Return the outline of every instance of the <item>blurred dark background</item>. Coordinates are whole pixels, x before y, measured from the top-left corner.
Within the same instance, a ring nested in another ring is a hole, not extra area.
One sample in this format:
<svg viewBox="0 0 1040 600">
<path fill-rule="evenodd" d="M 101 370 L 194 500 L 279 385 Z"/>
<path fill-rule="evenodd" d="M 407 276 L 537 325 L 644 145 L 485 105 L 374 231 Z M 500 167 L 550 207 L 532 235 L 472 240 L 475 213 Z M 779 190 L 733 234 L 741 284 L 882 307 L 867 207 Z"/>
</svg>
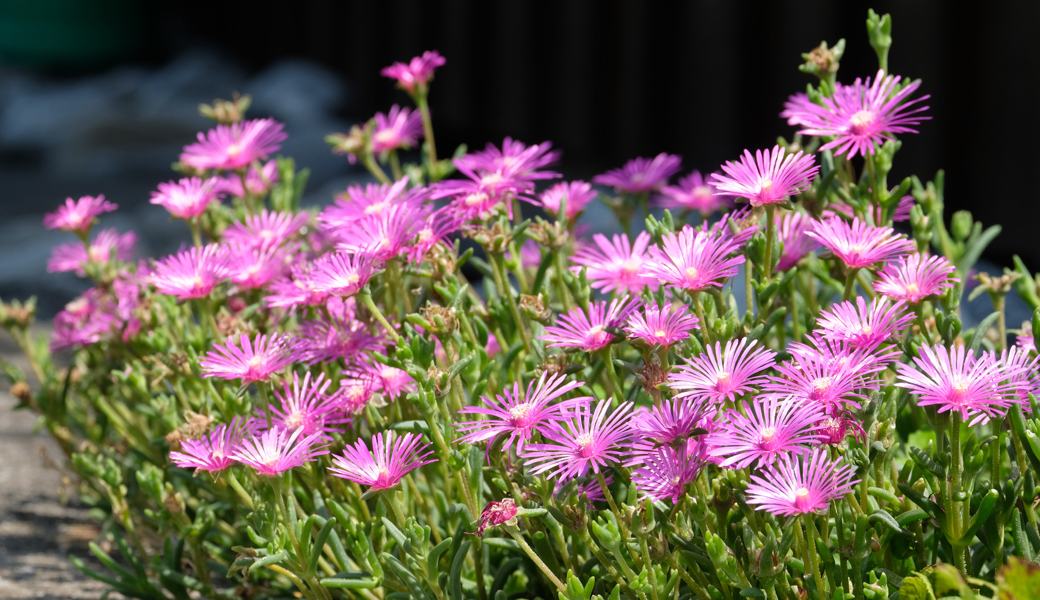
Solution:
<svg viewBox="0 0 1040 600">
<path fill-rule="evenodd" d="M 766 147 L 794 131 L 777 116 L 785 98 L 815 79 L 798 71 L 800 56 L 823 41 L 848 40 L 839 81 L 874 75 L 878 66 L 864 29 L 867 7 L 894 16 L 891 72 L 923 80 L 932 119 L 905 137 L 890 183 L 914 172 L 926 181 L 945 168 L 947 213 L 966 208 L 985 224 L 1001 223 L 1005 231 L 988 250 L 987 259 L 1005 265 L 1016 252 L 1033 268 L 1040 267 L 1040 247 L 1033 242 L 1040 209 L 1033 186 L 1017 184 L 1035 168 L 1032 142 L 1040 137 L 1040 121 L 1034 116 L 1040 84 L 1040 3 L 1031 1 L 961 4 L 932 0 L 861 2 L 811 0 L 660 3 L 631 0 L 555 0 L 500 2 L 469 0 L 296 1 L 275 6 L 235 0 L 155 4 L 129 0 L 0 0 L 0 298 L 45 293 L 58 308 L 82 285 L 74 279 L 41 273 L 51 246 L 65 237 L 43 233 L 38 218 L 67 196 L 104 193 L 123 208 L 102 224 L 142 232 L 142 255 L 170 252 L 188 233 L 146 200 L 157 182 L 172 178 L 169 168 L 182 146 L 211 124 L 197 115 L 197 104 L 240 92 L 254 95 L 253 116 L 271 115 L 286 122 L 290 137 L 282 151 L 314 171 L 307 201 L 322 204 L 363 174 L 329 153 L 321 137 L 409 99 L 378 71 L 429 49 L 439 50 L 448 60 L 437 74 L 430 97 L 441 155 L 463 142 L 474 148 L 509 135 L 529 143 L 551 140 L 565 152 L 561 169 L 568 178 L 587 178 L 634 157 L 665 151 L 682 155 L 685 168 L 711 171 L 746 148 Z"/>
</svg>

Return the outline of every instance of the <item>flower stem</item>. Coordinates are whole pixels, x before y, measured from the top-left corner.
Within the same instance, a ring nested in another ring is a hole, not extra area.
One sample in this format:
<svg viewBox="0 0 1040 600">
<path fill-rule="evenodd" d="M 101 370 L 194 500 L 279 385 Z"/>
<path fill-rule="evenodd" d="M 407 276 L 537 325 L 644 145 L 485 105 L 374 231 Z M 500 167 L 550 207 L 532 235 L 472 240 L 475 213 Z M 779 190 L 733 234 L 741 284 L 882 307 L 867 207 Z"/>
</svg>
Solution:
<svg viewBox="0 0 1040 600">
<path fill-rule="evenodd" d="M 566 587 L 548 567 L 531 547 L 530 547 L 516 528 L 507 526 L 505 529 L 535 564 L 543 573 L 557 588 L 563 594 L 567 593 Z"/>
<path fill-rule="evenodd" d="M 191 230 L 193 238 L 194 245 L 197 249 L 202 247 L 200 227 L 200 222 L 201 216 L 197 216 L 188 220 L 189 226 Z"/>
<path fill-rule="evenodd" d="M 768 280 L 772 264 L 772 254 L 773 242 L 775 234 L 775 204 L 766 204 L 766 236 L 765 249 L 761 267 L 761 277 L 763 281 Z"/>
<path fill-rule="evenodd" d="M 608 378 L 611 388 L 612 408 L 616 408 L 620 405 L 622 398 L 623 387 L 612 361 L 612 354 L 611 347 L 607 346 L 602 351 L 602 357 L 608 374 Z"/>
<path fill-rule="evenodd" d="M 843 295 L 843 301 L 847 301 L 851 299 L 854 294 L 854 288 L 858 271 L 858 269 L 852 269 L 846 277 L 845 287 Z"/>
<path fill-rule="evenodd" d="M 624 522 L 620 511 L 607 485 L 604 477 L 601 472 L 596 472 L 596 477 L 599 484 L 618 523 L 619 529 L 623 539 L 622 544 L 627 544 L 626 540 L 632 536 Z"/>
<path fill-rule="evenodd" d="M 401 169 L 400 162 L 397 150 L 395 149 L 390 151 L 389 156 L 391 171 L 395 181 L 400 181 L 403 177 L 403 173 Z"/>
<path fill-rule="evenodd" d="M 273 425 L 272 413 L 271 411 L 269 397 L 265 386 L 261 382 L 257 382 L 257 386 L 262 400 L 266 420 L 267 428 L 271 429 Z"/>
<path fill-rule="evenodd" d="M 244 505 L 251 510 L 254 508 L 253 502 L 251 497 L 238 481 L 232 469 L 229 469 L 225 471 L 228 483 L 230 484 L 232 488 L 239 496 Z"/>
<path fill-rule="evenodd" d="M 822 600 L 827 598 L 823 580 L 820 569 L 820 558 L 816 546 L 816 540 L 819 539 L 819 534 L 816 529 L 813 519 L 812 513 L 803 514 L 803 518 L 806 529 L 806 534 L 809 539 L 806 542 L 810 564 L 817 589 L 817 595 Z M 796 524 L 796 529 L 801 528 Z"/>
<path fill-rule="evenodd" d="M 358 295 L 363 303 L 377 320 L 385 329 L 395 344 L 401 344 L 401 337 L 395 332 L 378 307 L 373 301 L 369 292 L 363 292 Z"/>
<path fill-rule="evenodd" d="M 640 545 L 649 579 L 651 591 L 651 600 L 658 600 L 657 582 L 654 564 L 651 558 L 646 540 L 646 536 L 644 535 L 639 537 Z"/>
<path fill-rule="evenodd" d="M 699 598 L 708 599 L 711 597 L 704 588 L 700 586 L 682 566 L 678 562 L 674 554 L 666 552 L 665 559 L 671 568 L 676 570 L 680 576 L 694 592 Z"/>
<path fill-rule="evenodd" d="M 400 501 L 395 490 L 388 490 L 380 495 L 393 514 L 399 528 L 404 529 L 406 520 L 405 515 L 400 503 Z"/>
<path fill-rule="evenodd" d="M 435 181 L 433 177 L 433 166 L 437 161 L 437 156 L 432 122 L 427 99 L 428 91 L 421 91 L 416 94 L 415 99 L 421 114 L 425 140 L 427 146 L 428 154 L 430 177 L 431 183 Z"/>
</svg>

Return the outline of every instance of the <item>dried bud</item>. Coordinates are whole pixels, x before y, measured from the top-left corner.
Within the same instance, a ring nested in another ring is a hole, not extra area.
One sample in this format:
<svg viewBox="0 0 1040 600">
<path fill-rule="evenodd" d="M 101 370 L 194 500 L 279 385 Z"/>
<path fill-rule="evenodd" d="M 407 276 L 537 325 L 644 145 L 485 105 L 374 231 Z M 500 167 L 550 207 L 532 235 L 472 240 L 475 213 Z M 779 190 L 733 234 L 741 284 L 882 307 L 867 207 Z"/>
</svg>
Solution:
<svg viewBox="0 0 1040 600">
<path fill-rule="evenodd" d="M 486 506 L 481 515 L 479 524 L 476 535 L 482 536 L 487 529 L 500 525 L 517 526 L 517 507 L 514 501 L 510 497 L 498 502 L 491 502 Z"/>
<path fill-rule="evenodd" d="M 490 228 L 477 227 L 464 233 L 466 235 L 474 240 L 489 252 L 497 253 L 501 253 L 505 252 L 510 241 L 510 237 L 499 222 L 495 222 Z"/>
<path fill-rule="evenodd" d="M 636 376 L 643 388 L 652 396 L 656 398 L 660 396 L 659 386 L 667 381 L 668 374 L 666 370 L 662 368 L 660 357 L 656 354 L 651 354 L 649 359 L 644 360 L 644 365 L 636 372 Z"/>
<path fill-rule="evenodd" d="M 170 514 L 179 514 L 184 512 L 184 504 L 182 496 L 179 492 L 174 492 L 172 493 L 168 493 L 163 499 L 163 503 Z"/>
<path fill-rule="evenodd" d="M 226 125 L 236 123 L 242 120 L 251 104 L 251 96 L 247 94 L 241 96 L 236 92 L 231 101 L 220 99 L 215 99 L 212 105 L 200 104 L 199 111 L 202 116 L 215 120 L 219 123 Z"/>
<path fill-rule="evenodd" d="M 28 301 L 24 304 L 16 300 L 9 304 L 0 302 L 0 327 L 7 329 L 27 329 L 35 317 L 36 307 L 35 298 Z"/>
<path fill-rule="evenodd" d="M 807 65 L 812 65 L 814 70 L 823 73 L 832 73 L 838 70 L 839 64 L 832 50 L 827 47 L 826 42 L 819 46 L 808 53 L 806 60 Z"/>
<path fill-rule="evenodd" d="M 189 411 L 185 413 L 186 422 L 178 428 L 183 432 L 185 438 L 194 440 L 202 438 L 210 428 L 213 420 L 209 415 L 203 415 Z"/>
<path fill-rule="evenodd" d="M 450 385 L 450 373 L 431 365 L 427 372 L 427 375 L 434 386 L 434 394 L 436 398 L 443 398 L 448 392 Z"/>
<path fill-rule="evenodd" d="M 581 531 L 585 529 L 587 524 L 587 517 L 586 512 L 580 505 L 574 506 L 567 505 L 560 509 L 565 518 L 564 526 L 571 531 Z"/>
<path fill-rule="evenodd" d="M 441 336 L 445 334 L 449 334 L 457 330 L 459 326 L 459 322 L 457 317 L 455 308 L 430 304 L 420 310 L 421 314 L 429 322 L 429 332 L 437 336 Z"/>
<path fill-rule="evenodd" d="M 348 134 L 331 134 L 326 136 L 325 140 L 332 148 L 334 153 L 347 155 L 350 163 L 354 164 L 359 156 L 363 155 L 365 151 L 368 137 L 365 130 L 357 125 L 353 125 Z"/>
<path fill-rule="evenodd" d="M 165 436 L 165 440 L 171 449 L 171 450 L 178 451 L 181 449 L 181 442 L 184 437 L 180 430 L 173 430 Z"/>
<path fill-rule="evenodd" d="M 10 389 L 10 394 L 17 399 L 24 403 L 28 403 L 31 399 L 31 391 L 29 385 L 23 381 L 18 381 L 13 384 Z"/>
<path fill-rule="evenodd" d="M 522 295 L 520 299 L 519 306 L 520 310 L 531 319 L 542 324 L 547 324 L 551 320 L 552 312 L 549 307 L 547 299 L 542 296 Z"/>
<path fill-rule="evenodd" d="M 531 224 L 527 229 L 526 234 L 541 245 L 553 250 L 557 250 L 563 247 L 567 242 L 570 236 L 564 224 L 558 221 L 550 222 L 543 221 L 539 219 L 536 223 Z"/>
</svg>

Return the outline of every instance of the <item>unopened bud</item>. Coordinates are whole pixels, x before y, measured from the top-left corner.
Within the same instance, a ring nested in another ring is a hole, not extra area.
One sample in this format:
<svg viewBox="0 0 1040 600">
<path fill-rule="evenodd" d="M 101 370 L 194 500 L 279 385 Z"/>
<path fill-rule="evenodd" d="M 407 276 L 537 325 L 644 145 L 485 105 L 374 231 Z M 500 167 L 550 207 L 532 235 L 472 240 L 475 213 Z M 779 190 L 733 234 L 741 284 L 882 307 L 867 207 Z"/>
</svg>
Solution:
<svg viewBox="0 0 1040 600">
<path fill-rule="evenodd" d="M 28 403 L 31 398 L 31 391 L 29 385 L 23 381 L 18 381 L 13 384 L 10 389 L 10 394 L 17 399 L 24 403 Z"/>
<path fill-rule="evenodd" d="M 251 98 L 248 94 L 240 96 L 236 93 L 231 101 L 220 99 L 215 99 L 212 105 L 200 104 L 199 111 L 202 116 L 215 120 L 219 123 L 226 125 L 236 123 L 242 120 L 251 104 Z"/>
<path fill-rule="evenodd" d="M 520 299 L 519 306 L 520 310 L 531 319 L 542 324 L 547 324 L 550 320 L 552 316 L 552 312 L 548 305 L 547 300 L 542 296 L 522 295 Z"/>
</svg>

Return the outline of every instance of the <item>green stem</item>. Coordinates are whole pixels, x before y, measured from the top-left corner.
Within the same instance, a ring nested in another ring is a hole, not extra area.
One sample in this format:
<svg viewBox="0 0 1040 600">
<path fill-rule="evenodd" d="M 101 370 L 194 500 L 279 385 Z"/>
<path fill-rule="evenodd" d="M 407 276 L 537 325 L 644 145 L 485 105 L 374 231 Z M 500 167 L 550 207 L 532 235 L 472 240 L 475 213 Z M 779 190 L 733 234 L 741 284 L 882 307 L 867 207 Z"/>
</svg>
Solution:
<svg viewBox="0 0 1040 600">
<path fill-rule="evenodd" d="M 201 215 L 188 220 L 192 235 L 195 248 L 202 248 L 200 224 Z"/>
<path fill-rule="evenodd" d="M 548 567 L 531 547 L 527 543 L 519 532 L 515 527 L 507 526 L 506 530 L 522 549 L 542 572 L 557 588 L 565 596 L 567 592 L 566 587 Z"/>
<path fill-rule="evenodd" d="M 360 292 L 358 296 L 376 319 L 384 328 L 395 344 L 401 344 L 401 338 L 394 330 L 386 319 L 383 314 L 373 301 L 369 292 Z"/>
<path fill-rule="evenodd" d="M 613 563 L 602 551 L 589 534 L 586 526 L 580 530 L 581 535 L 584 542 L 596 558 L 604 567 L 613 579 L 619 584 L 629 597 L 634 599 L 635 595 L 628 583 L 617 570 L 613 565 Z"/>
<path fill-rule="evenodd" d="M 998 320 L 998 333 L 997 352 L 1002 351 L 1006 349 L 1007 333 L 1005 304 L 1006 306 L 1006 296 L 1003 294 L 996 294 L 993 299 L 993 303 L 999 315 Z"/>
<path fill-rule="evenodd" d="M 401 168 L 398 153 L 396 149 L 390 151 L 389 156 L 391 171 L 395 181 L 398 181 L 402 179 L 404 174 Z"/>
<path fill-rule="evenodd" d="M 804 564 L 808 570 L 804 575 L 811 575 L 811 559 L 809 555 L 803 534 L 801 524 L 795 521 L 793 525 L 795 547 L 797 551 L 801 556 Z M 818 600 L 825 600 L 825 599 L 818 596 Z"/>
<path fill-rule="evenodd" d="M 612 360 L 612 353 L 611 346 L 607 346 L 602 351 L 602 356 L 608 376 L 608 380 L 611 387 L 612 408 L 616 408 L 620 405 L 622 397 L 623 387 L 622 383 L 619 378 Z"/>
<path fill-rule="evenodd" d="M 720 289 L 710 285 L 706 290 L 712 297 L 716 310 L 716 314 L 719 319 L 724 319 L 726 312 L 726 304 Z"/>
<path fill-rule="evenodd" d="M 429 163 L 431 178 L 431 184 L 434 180 L 432 176 L 433 172 L 433 166 L 437 161 L 437 156 L 432 121 L 427 101 L 428 90 L 420 90 L 415 96 L 415 100 L 420 111 L 422 119 L 425 141 L 427 146 Z"/>
<path fill-rule="evenodd" d="M 704 588 L 699 585 L 691 576 L 679 563 L 675 555 L 671 553 L 666 553 L 665 558 L 670 567 L 676 570 L 680 576 L 694 592 L 699 597 L 705 600 L 710 600 L 710 596 Z"/>
<path fill-rule="evenodd" d="M 515 326 L 521 338 L 525 349 L 528 354 L 532 354 L 531 340 L 523 321 L 516 300 L 513 295 L 513 289 L 508 280 L 508 276 L 503 267 L 504 257 L 499 253 L 493 253 L 491 256 L 493 269 L 500 284 L 499 288 L 500 295 L 504 296 L 515 321 Z"/>
<path fill-rule="evenodd" d="M 397 492 L 393 490 L 388 490 L 380 495 L 395 517 L 398 527 L 404 530 L 406 521 L 405 513 L 400 503 L 400 500 L 397 496 Z"/>
<path fill-rule="evenodd" d="M 271 429 L 273 425 L 272 413 L 270 406 L 269 396 L 265 386 L 262 382 L 257 382 L 256 386 L 259 390 L 263 405 L 266 420 L 267 428 Z"/>
<path fill-rule="evenodd" d="M 854 294 L 854 288 L 858 271 L 858 269 L 852 269 L 847 276 L 843 296 L 843 301 L 849 301 Z"/>
<path fill-rule="evenodd" d="M 371 153 L 372 152 L 364 152 L 362 158 L 362 162 L 371 173 L 382 183 L 391 183 L 390 179 L 378 164 Z"/>
<path fill-rule="evenodd" d="M 596 475 L 597 480 L 612 511 L 618 523 L 619 529 L 622 536 L 622 544 L 627 546 L 627 540 L 631 535 L 623 519 L 620 511 L 607 485 L 604 477 L 601 472 L 597 472 Z"/>
<path fill-rule="evenodd" d="M 226 469 L 225 474 L 228 482 L 232 488 L 238 495 L 242 502 L 248 509 L 253 510 L 254 506 L 251 496 L 246 491 L 238 481 L 232 469 Z"/>
<path fill-rule="evenodd" d="M 775 234 L 775 204 L 766 204 L 766 234 L 765 249 L 761 269 L 761 277 L 763 281 L 768 281 L 772 264 L 772 254 L 773 242 Z"/>
<path fill-rule="evenodd" d="M 699 292 L 692 292 L 690 294 L 693 298 L 695 311 L 700 321 L 700 327 L 704 340 L 705 347 L 713 342 L 710 328 L 705 316 L 705 312 L 703 309 Z"/>
<path fill-rule="evenodd" d="M 818 597 L 822 600 L 827 598 L 826 591 L 820 568 L 820 558 L 816 546 L 816 540 L 820 538 L 815 526 L 812 513 L 803 514 L 803 518 L 806 529 L 806 534 L 809 539 L 806 542 L 809 557 L 811 562 L 812 573 L 816 584 Z M 796 524 L 796 529 L 800 527 Z"/>
<path fill-rule="evenodd" d="M 658 597 L 656 573 L 653 562 L 650 555 L 645 535 L 639 537 L 639 540 L 649 579 L 651 591 L 651 600 L 658 600 Z"/>
</svg>

